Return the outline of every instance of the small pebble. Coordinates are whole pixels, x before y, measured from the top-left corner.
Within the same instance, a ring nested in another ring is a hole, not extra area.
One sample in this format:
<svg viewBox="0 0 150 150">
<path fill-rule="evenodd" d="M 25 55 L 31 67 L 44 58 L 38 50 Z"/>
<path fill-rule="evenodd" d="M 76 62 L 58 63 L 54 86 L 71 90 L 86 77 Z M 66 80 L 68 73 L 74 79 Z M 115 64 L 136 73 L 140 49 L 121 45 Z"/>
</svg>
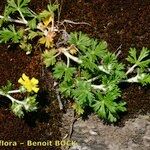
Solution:
<svg viewBox="0 0 150 150">
<path fill-rule="evenodd" d="M 96 132 L 92 130 L 91 130 L 88 132 L 92 135 L 98 135 L 97 132 Z"/>
</svg>

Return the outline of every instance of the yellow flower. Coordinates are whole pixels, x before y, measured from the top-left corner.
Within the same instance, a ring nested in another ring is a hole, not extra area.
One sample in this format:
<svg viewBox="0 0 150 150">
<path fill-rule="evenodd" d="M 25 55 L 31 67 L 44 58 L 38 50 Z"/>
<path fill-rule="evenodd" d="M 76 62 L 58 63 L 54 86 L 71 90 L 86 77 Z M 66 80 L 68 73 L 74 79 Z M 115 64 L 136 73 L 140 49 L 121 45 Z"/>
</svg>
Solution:
<svg viewBox="0 0 150 150">
<path fill-rule="evenodd" d="M 49 16 L 43 20 L 44 26 L 47 27 L 48 26 L 51 21 L 52 23 L 53 17 L 51 15 Z"/>
<path fill-rule="evenodd" d="M 26 88 L 27 91 L 30 92 L 34 91 L 36 94 L 39 90 L 38 85 L 39 81 L 37 79 L 33 78 L 30 80 L 28 76 L 26 76 L 23 72 L 22 76 L 18 81 L 18 83 L 22 84 L 24 88 Z"/>
<path fill-rule="evenodd" d="M 78 49 L 73 45 L 71 45 L 69 51 L 72 55 L 73 55 L 77 54 Z"/>
<path fill-rule="evenodd" d="M 39 40 L 40 45 L 41 44 L 45 44 L 45 48 L 46 47 L 48 48 L 53 47 L 53 40 L 55 36 L 55 32 L 51 32 L 50 30 L 47 34 L 47 36 L 42 36 Z"/>
</svg>

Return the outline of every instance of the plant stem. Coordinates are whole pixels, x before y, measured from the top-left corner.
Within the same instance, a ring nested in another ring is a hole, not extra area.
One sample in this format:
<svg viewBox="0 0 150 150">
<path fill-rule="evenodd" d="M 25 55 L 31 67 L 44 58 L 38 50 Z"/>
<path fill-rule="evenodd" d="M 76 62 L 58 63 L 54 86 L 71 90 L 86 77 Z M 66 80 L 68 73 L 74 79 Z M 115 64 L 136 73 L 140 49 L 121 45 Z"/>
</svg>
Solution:
<svg viewBox="0 0 150 150">
<path fill-rule="evenodd" d="M 18 90 L 11 90 L 13 91 L 9 91 L 8 94 L 15 93 L 20 93 L 22 91 Z"/>
<path fill-rule="evenodd" d="M 106 73 L 106 74 L 110 74 L 110 72 L 109 71 L 105 69 L 103 65 L 99 65 L 98 67 L 100 71 L 102 71 Z M 110 66 L 110 65 L 109 64 L 109 66 Z"/>
<path fill-rule="evenodd" d="M 17 102 L 18 103 L 24 105 L 24 102 L 18 100 L 14 98 L 8 94 L 3 93 L 5 92 L 0 91 L 0 95 L 4 96 L 8 98 L 13 102 Z M 19 90 L 15 90 L 13 91 L 8 91 L 11 93 L 18 93 Z"/>
<path fill-rule="evenodd" d="M 11 100 L 13 102 L 14 102 L 24 105 L 24 102 L 18 100 L 7 94 L 8 95 L 4 95 Z"/>
<path fill-rule="evenodd" d="M 70 63 L 70 59 L 71 58 L 67 57 L 67 69 L 69 67 Z"/>
<path fill-rule="evenodd" d="M 92 85 L 90 86 L 94 89 L 103 90 L 101 91 L 106 91 L 106 89 L 104 85 Z"/>
<path fill-rule="evenodd" d="M 51 30 L 53 33 L 54 29 L 54 18 L 53 16 L 52 23 Z"/>
<path fill-rule="evenodd" d="M 138 65 L 135 64 L 130 68 L 129 69 L 126 73 L 127 76 L 128 74 L 133 72 L 134 68 Z"/>
<path fill-rule="evenodd" d="M 28 23 L 26 19 L 24 17 L 21 11 L 18 9 L 18 11 L 24 23 L 27 24 Z"/>
<path fill-rule="evenodd" d="M 67 53 L 67 49 L 63 48 L 65 49 L 62 49 L 62 53 L 67 57 L 68 57 L 72 60 L 80 64 L 82 63 L 82 60 L 81 60 L 76 57 L 72 55 L 68 52 Z"/>
<path fill-rule="evenodd" d="M 12 17 L 8 17 L 8 20 L 11 22 L 22 24 L 28 24 L 24 22 L 24 21 L 11 18 Z M 1 16 L 0 14 L 0 18 L 3 19 L 4 17 L 5 16 Z"/>
<path fill-rule="evenodd" d="M 138 77 L 136 76 L 134 77 L 132 77 L 126 80 L 122 80 L 121 82 L 125 82 L 134 83 L 138 83 Z"/>
<path fill-rule="evenodd" d="M 92 82 L 100 78 L 98 77 L 100 76 L 95 76 L 97 77 L 92 78 L 86 81 L 88 82 Z"/>
<path fill-rule="evenodd" d="M 72 55 L 67 51 L 69 48 L 68 49 L 64 48 L 61 48 L 61 52 L 68 58 L 68 57 L 75 62 L 81 64 L 82 62 L 83 61 L 78 58 Z M 99 70 L 100 70 L 108 74 L 110 74 L 110 72 L 103 67 L 105 66 L 100 65 L 98 66 Z"/>
<path fill-rule="evenodd" d="M 140 74 L 137 74 L 137 75 L 126 80 L 122 80 L 121 82 L 125 82 L 134 83 L 138 83 L 140 79 L 141 81 L 143 79 L 145 75 L 143 74 L 138 75 Z"/>
<path fill-rule="evenodd" d="M 36 17 L 37 14 L 32 10 L 33 9 L 28 8 L 30 12 L 31 12 L 34 17 Z"/>
<path fill-rule="evenodd" d="M 64 23 L 77 24 L 83 24 L 91 26 L 89 23 L 83 22 L 76 22 L 69 20 L 64 20 L 60 23 L 63 24 Z"/>
<path fill-rule="evenodd" d="M 56 89 L 57 100 L 58 100 L 60 110 L 63 110 L 63 106 L 60 96 L 59 91 L 60 90 Z"/>
</svg>

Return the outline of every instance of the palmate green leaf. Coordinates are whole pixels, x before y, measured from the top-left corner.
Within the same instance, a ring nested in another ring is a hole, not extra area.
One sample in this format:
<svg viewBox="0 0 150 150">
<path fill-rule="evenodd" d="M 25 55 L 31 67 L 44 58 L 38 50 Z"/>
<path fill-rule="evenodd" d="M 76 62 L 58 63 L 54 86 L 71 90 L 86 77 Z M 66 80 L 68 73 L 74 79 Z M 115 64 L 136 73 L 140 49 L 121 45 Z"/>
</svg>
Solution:
<svg viewBox="0 0 150 150">
<path fill-rule="evenodd" d="M 100 41 L 96 47 L 94 51 L 95 51 L 95 54 L 98 58 L 102 58 L 102 56 L 105 56 L 107 52 L 107 42 L 105 41 Z"/>
<path fill-rule="evenodd" d="M 70 67 L 69 68 L 65 68 L 64 81 L 68 81 L 72 80 L 73 74 L 75 73 L 76 69 L 77 68 Z"/>
<path fill-rule="evenodd" d="M 121 92 L 118 86 L 116 84 L 115 86 L 115 82 L 114 84 L 109 84 L 108 87 L 105 97 L 105 98 L 110 100 L 113 101 L 119 97 L 121 97 Z"/>
<path fill-rule="evenodd" d="M 28 4 L 31 0 L 17 0 L 17 6 L 22 8 L 22 7 L 25 7 L 28 6 Z M 15 1 L 15 0 L 12 0 L 12 1 Z M 11 0 L 10 0 L 11 1 Z"/>
<path fill-rule="evenodd" d="M 28 8 L 29 7 L 27 7 L 29 3 L 31 0 L 7 0 L 8 5 L 6 7 L 4 14 L 5 17 L 8 17 L 9 15 L 14 13 L 17 12 L 21 11 L 25 16 L 27 16 L 31 17 L 32 15 L 32 14 Z"/>
<path fill-rule="evenodd" d="M 56 79 L 62 79 L 65 72 L 66 65 L 62 62 L 60 62 L 56 64 L 54 70 L 53 74 Z"/>
<path fill-rule="evenodd" d="M 95 64 L 98 59 L 97 54 L 100 53 L 96 50 L 97 48 L 97 44 L 98 44 L 96 40 L 92 39 L 91 38 L 91 43 L 90 47 L 87 48 L 87 51 L 85 55 L 83 57 L 83 55 L 80 57 L 78 58 L 81 59 L 83 61 L 82 66 L 84 66 L 84 68 L 90 68 L 90 70 L 92 70 L 96 68 L 97 68 L 97 64 Z"/>
<path fill-rule="evenodd" d="M 137 53 L 135 48 L 130 48 L 129 53 L 129 54 L 126 60 L 133 64 L 135 64 L 137 60 L 137 58 L 136 53 Z"/>
<path fill-rule="evenodd" d="M 117 117 L 114 117 L 114 116 L 109 110 L 108 115 L 108 120 L 111 122 L 116 122 L 117 121 Z"/>
<path fill-rule="evenodd" d="M 99 91 L 95 93 L 95 99 L 92 105 L 92 106 L 94 110 L 101 118 L 106 119 L 107 119 L 107 112 L 106 111 L 104 98 L 101 92 Z"/>
<path fill-rule="evenodd" d="M 29 96 L 27 97 L 23 100 L 24 104 L 24 109 L 28 112 L 36 111 L 37 109 L 38 102 L 36 102 L 36 99 L 37 95 L 32 95 L 34 96 Z"/>
<path fill-rule="evenodd" d="M 135 64 L 140 67 L 143 68 L 148 67 L 148 66 L 150 63 L 150 59 L 146 60 L 145 59 L 149 57 L 150 53 L 150 50 L 144 47 L 143 47 L 140 53 L 139 57 L 137 57 L 137 53 L 135 48 L 130 48 L 129 55 L 127 59 L 127 61 L 128 61 L 133 64 Z"/>
<path fill-rule="evenodd" d="M 109 109 L 107 118 L 105 119 L 108 120 L 110 122 L 116 122 L 118 120 L 119 116 L 119 112 L 123 112 L 127 111 L 126 106 L 126 102 L 121 102 L 117 103 L 115 102 L 111 104 L 110 102 L 111 105 L 107 105 L 108 109 Z M 111 107 L 108 107 L 109 106 Z"/>
<path fill-rule="evenodd" d="M 109 75 L 103 75 L 101 80 L 103 85 L 104 85 L 110 90 L 114 89 L 118 91 L 119 92 L 120 92 L 118 87 L 117 84 L 119 84 L 121 79 L 123 79 L 119 76 L 115 75 L 107 76 Z"/>
<path fill-rule="evenodd" d="M 118 63 L 117 58 L 117 56 L 113 53 L 111 53 L 105 49 L 106 50 L 102 50 L 100 56 L 99 54 L 100 61 L 101 59 L 101 64 L 102 64 L 99 69 L 107 74 L 113 75 L 116 71 L 122 71 L 124 68 L 122 64 L 120 63 Z"/>
<path fill-rule="evenodd" d="M 138 64 L 139 66 L 144 69 L 144 68 L 149 67 L 150 63 L 150 59 L 142 61 L 139 63 Z"/>
<path fill-rule="evenodd" d="M 124 65 L 121 63 L 115 63 L 111 65 L 110 64 L 110 68 L 108 64 L 108 67 L 105 67 L 105 68 L 109 73 L 110 74 L 103 75 L 102 79 L 102 83 L 105 84 L 107 83 L 109 85 L 113 83 L 117 84 L 123 79 L 126 77 L 124 69 Z"/>
<path fill-rule="evenodd" d="M 37 32 L 30 30 L 29 29 L 28 38 L 30 40 L 31 40 L 38 36 L 42 36 L 44 34 L 41 32 L 35 31 Z"/>
<path fill-rule="evenodd" d="M 77 103 L 82 107 L 89 106 L 91 105 L 93 100 L 94 100 L 94 96 L 91 90 L 91 88 L 90 84 L 84 81 L 77 81 L 77 83 L 76 87 L 72 92 L 74 98 Z"/>
<path fill-rule="evenodd" d="M 96 51 L 94 50 L 96 49 L 98 44 L 99 44 L 97 39 L 92 39 L 91 37 L 91 42 L 89 47 L 87 48 L 88 52 L 92 51 Z"/>
<path fill-rule="evenodd" d="M 68 41 L 69 44 L 73 44 L 80 50 L 85 53 L 86 52 L 88 47 L 90 46 L 92 41 L 91 40 L 87 35 L 82 33 L 83 32 L 76 33 L 78 32 L 72 32 L 74 33 L 70 33 L 70 37 Z"/>
<path fill-rule="evenodd" d="M 115 100 L 110 99 L 112 100 L 106 99 L 109 97 L 105 97 L 104 100 L 105 106 L 107 110 L 106 109 L 107 113 L 110 112 L 110 113 L 115 115 L 118 116 L 117 109 L 117 103 L 113 101 Z M 106 96 L 107 96 L 107 95 L 106 94 Z"/>
<path fill-rule="evenodd" d="M 56 79 L 62 79 L 63 77 L 64 81 L 68 81 L 72 80 L 73 74 L 75 73 L 76 69 L 73 67 L 67 67 L 65 63 L 61 62 L 57 63 L 54 69 L 54 70 L 53 74 Z"/>
<path fill-rule="evenodd" d="M 114 64 L 118 63 L 117 62 L 117 57 L 114 53 L 106 52 L 108 53 L 104 56 L 102 56 L 102 60 L 105 65 Z"/>
<path fill-rule="evenodd" d="M 19 9 L 29 6 L 28 5 L 31 0 L 7 0 L 8 6 L 8 7 L 13 8 L 16 12 L 18 8 Z"/>
<path fill-rule="evenodd" d="M 36 25 L 37 21 L 36 18 L 31 19 L 29 22 L 28 20 L 28 25 L 30 29 L 35 29 L 37 27 L 37 23 Z"/>
<path fill-rule="evenodd" d="M 20 41 L 20 43 L 19 47 L 27 53 L 25 54 L 30 54 L 32 50 L 32 45 L 29 43 L 25 41 Z"/>
<path fill-rule="evenodd" d="M 97 64 L 96 63 L 91 60 L 93 59 L 89 60 L 89 58 L 85 56 L 79 58 L 83 61 L 82 62 L 81 66 L 86 69 L 88 69 L 92 71 L 93 71 L 98 68 Z"/>
<path fill-rule="evenodd" d="M 121 63 L 116 63 L 114 66 L 114 68 L 111 74 L 113 76 L 119 81 L 122 79 L 124 79 L 126 76 L 124 69 L 125 69 L 125 65 Z"/>
<path fill-rule="evenodd" d="M 11 110 L 14 114 L 20 118 L 22 118 L 24 115 L 23 109 L 23 105 L 21 104 L 19 104 L 15 102 L 13 102 L 11 106 Z"/>
<path fill-rule="evenodd" d="M 146 49 L 148 48 L 143 47 L 139 57 L 138 58 L 139 63 L 140 62 L 149 55 L 150 51 L 150 50 Z"/>
<path fill-rule="evenodd" d="M 49 11 L 54 13 L 57 9 L 58 11 L 59 5 L 57 4 L 49 4 L 48 3 L 47 8 Z"/>
<path fill-rule="evenodd" d="M 42 53 L 43 61 L 47 68 L 48 67 L 54 65 L 56 62 L 56 55 L 57 51 L 54 49 L 50 49 L 52 50 L 47 51 L 49 50 L 44 51 L 43 55 Z"/>
<path fill-rule="evenodd" d="M 150 74 L 142 73 L 140 79 L 137 81 L 143 85 L 145 85 L 150 84 Z"/>
<path fill-rule="evenodd" d="M 89 79 L 92 78 L 92 74 L 87 71 L 89 70 L 85 70 L 81 69 L 80 76 L 84 81 L 84 79 L 87 80 Z"/>
<path fill-rule="evenodd" d="M 118 103 L 117 104 L 117 108 L 118 112 L 123 112 L 127 111 L 126 106 L 127 103 L 122 101 Z"/>
<path fill-rule="evenodd" d="M 59 84 L 59 89 L 62 94 L 66 97 L 71 97 L 71 93 L 73 89 L 74 86 L 72 81 L 68 82 L 63 82 Z"/>
<path fill-rule="evenodd" d="M 26 7 L 25 8 L 21 8 L 20 10 L 25 17 L 34 18 L 35 17 L 36 19 L 37 15 L 34 13 L 36 12 L 30 11 L 30 9 Z"/>
<path fill-rule="evenodd" d="M 48 4 L 47 7 L 48 10 L 43 10 L 38 16 L 38 17 L 40 20 L 44 18 L 46 18 L 50 16 L 53 16 L 55 11 L 59 8 L 59 5 L 55 4 Z"/>
<path fill-rule="evenodd" d="M 107 119 L 107 113 L 105 107 L 104 101 L 98 101 L 96 100 L 95 104 L 93 106 L 94 111 L 98 114 L 98 116 L 104 119 Z"/>
<path fill-rule="evenodd" d="M 39 19 L 41 19 L 49 17 L 51 14 L 52 13 L 46 10 L 42 11 L 38 16 Z"/>
<path fill-rule="evenodd" d="M 0 90 L 6 94 L 11 90 L 13 89 L 13 84 L 8 80 L 5 86 L 0 87 Z"/>
<path fill-rule="evenodd" d="M 1 30 L 0 31 L 0 42 L 2 43 L 6 43 L 10 41 L 11 41 L 15 43 L 19 43 L 19 42 L 23 35 L 24 31 L 21 29 L 18 31 L 16 31 L 14 26 L 10 25 L 9 28 L 4 28 Z"/>
<path fill-rule="evenodd" d="M 143 59 L 145 59 L 149 57 L 150 57 L 150 50 L 144 47 L 143 47 L 141 52 L 136 63 L 136 64 L 142 68 L 148 67 L 150 63 L 150 59 L 146 60 Z"/>
<path fill-rule="evenodd" d="M 100 117 L 105 120 L 107 120 L 111 122 L 116 122 L 119 117 L 118 114 L 119 112 L 123 112 L 126 111 L 125 105 L 127 104 L 124 102 L 118 102 L 118 103 L 114 100 L 120 96 L 120 93 L 116 92 L 118 91 L 113 90 L 111 91 L 109 91 L 104 95 L 100 92 L 95 93 L 95 100 L 93 105 L 92 106 L 95 111 L 98 115 Z"/>
<path fill-rule="evenodd" d="M 95 63 L 97 61 L 97 57 L 95 53 L 95 51 L 92 51 L 88 53 L 87 51 L 87 53 L 84 57 L 88 58 L 90 62 L 91 61 Z"/>
</svg>

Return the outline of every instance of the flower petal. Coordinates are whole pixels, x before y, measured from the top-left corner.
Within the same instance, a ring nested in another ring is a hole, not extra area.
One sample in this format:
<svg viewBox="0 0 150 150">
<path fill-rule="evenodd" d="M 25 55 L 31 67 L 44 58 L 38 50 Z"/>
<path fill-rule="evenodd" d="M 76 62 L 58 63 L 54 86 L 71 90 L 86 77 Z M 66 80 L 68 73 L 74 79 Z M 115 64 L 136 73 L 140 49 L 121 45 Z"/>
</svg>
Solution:
<svg viewBox="0 0 150 150">
<path fill-rule="evenodd" d="M 52 16 L 49 16 L 43 20 L 44 26 L 45 24 L 46 28 L 53 19 Z"/>
<path fill-rule="evenodd" d="M 36 94 L 39 90 L 39 88 L 35 87 L 33 87 L 32 89 Z"/>
<path fill-rule="evenodd" d="M 23 86 L 24 82 L 22 78 L 21 78 L 19 78 L 18 83 L 22 84 Z"/>
<path fill-rule="evenodd" d="M 38 84 L 40 82 L 38 80 L 33 77 L 31 80 L 32 83 L 34 84 Z"/>
<path fill-rule="evenodd" d="M 23 80 L 29 80 L 29 76 L 28 78 L 23 72 L 22 76 Z"/>
</svg>

